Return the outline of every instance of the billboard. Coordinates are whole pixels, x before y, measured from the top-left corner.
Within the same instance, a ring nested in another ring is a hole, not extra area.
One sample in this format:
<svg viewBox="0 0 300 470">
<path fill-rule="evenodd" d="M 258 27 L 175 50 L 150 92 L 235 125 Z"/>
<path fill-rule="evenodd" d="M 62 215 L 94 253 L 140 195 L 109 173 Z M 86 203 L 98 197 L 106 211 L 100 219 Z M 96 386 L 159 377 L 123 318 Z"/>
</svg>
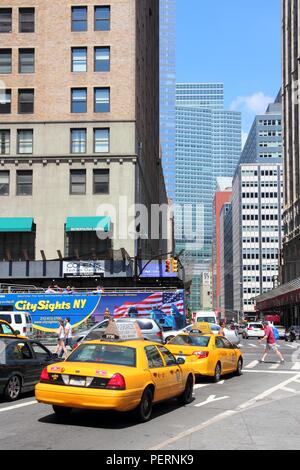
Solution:
<svg viewBox="0 0 300 470">
<path fill-rule="evenodd" d="M 139 316 L 148 315 L 156 309 L 161 310 L 164 314 L 171 315 L 171 314 L 184 315 L 184 290 L 178 290 L 176 291 L 142 292 L 138 291 L 128 293 L 120 292 L 100 294 L 96 293 L 72 294 L 0 294 L 0 312 L 6 310 L 18 312 L 26 312 L 30 313 L 33 323 L 33 327 L 37 330 L 48 332 L 55 332 L 58 327 L 58 323 L 59 319 L 69 317 L 73 328 L 76 328 L 85 323 L 92 317 L 97 321 L 102 321 L 105 311 L 109 310 L 111 316 L 117 318 L 125 316 L 132 312 L 136 313 Z"/>
</svg>

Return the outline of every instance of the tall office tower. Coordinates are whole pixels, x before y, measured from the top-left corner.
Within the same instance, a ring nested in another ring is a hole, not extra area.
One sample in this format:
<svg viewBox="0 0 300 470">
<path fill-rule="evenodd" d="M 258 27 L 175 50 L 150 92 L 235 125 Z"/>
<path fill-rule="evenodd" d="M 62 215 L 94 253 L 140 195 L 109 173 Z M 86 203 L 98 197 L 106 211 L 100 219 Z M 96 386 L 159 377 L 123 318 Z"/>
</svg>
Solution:
<svg viewBox="0 0 300 470">
<path fill-rule="evenodd" d="M 232 177 L 241 154 L 241 113 L 224 110 L 224 93 L 223 84 L 200 84 L 178 84 L 176 91 L 176 156 L 175 233 L 177 251 L 184 249 L 184 259 L 187 273 L 193 280 L 191 294 L 191 306 L 194 310 L 202 307 L 203 302 L 200 296 L 202 273 L 211 271 L 212 248 L 212 216 L 213 198 L 216 188 L 216 179 L 221 176 Z"/>
<path fill-rule="evenodd" d="M 59 255 L 73 259 L 88 258 L 92 254 L 94 260 L 105 250 L 124 248 L 130 256 L 157 253 L 158 241 L 144 238 L 140 243 L 128 235 L 126 224 L 131 221 L 125 210 L 137 202 L 147 206 L 159 202 L 160 185 L 159 156 L 159 0 L 110 0 L 104 3 L 93 0 L 77 0 L 72 3 L 56 0 L 8 0 L 0 5 L 0 154 L 0 200 L 0 258 L 8 261 L 23 260 L 54 259 Z M 104 217 L 107 207 L 115 208 L 115 216 Z M 97 237 L 97 232 L 107 232 L 108 239 L 102 240 Z M 119 196 L 126 200 L 125 209 L 119 207 Z"/>
<path fill-rule="evenodd" d="M 300 5 L 299 0 L 288 1 L 282 0 L 283 22 L 282 39 L 283 37 L 283 81 L 282 85 L 283 101 L 284 145 L 284 168 L 285 190 L 284 227 L 283 254 L 283 281 L 286 283 L 296 278 L 300 277 L 300 164 L 300 109 L 299 105 L 300 95 L 300 88 L 299 84 L 300 76 L 299 49 L 300 21 L 299 13 Z M 298 311 L 300 316 L 300 308 Z"/>
<path fill-rule="evenodd" d="M 176 0 L 160 0 L 160 133 L 163 167 L 168 197 L 173 200 L 175 196 L 175 106 L 176 84 Z"/>
<path fill-rule="evenodd" d="M 232 204 L 233 220 L 233 255 L 234 277 L 234 309 L 245 314 L 253 314 L 255 310 L 255 303 L 254 298 L 272 289 L 277 281 L 279 268 L 278 263 L 282 240 L 283 176 L 282 163 L 282 106 L 279 94 L 276 101 L 268 106 L 266 113 L 256 116 L 246 143 L 244 147 L 234 180 Z"/>
</svg>

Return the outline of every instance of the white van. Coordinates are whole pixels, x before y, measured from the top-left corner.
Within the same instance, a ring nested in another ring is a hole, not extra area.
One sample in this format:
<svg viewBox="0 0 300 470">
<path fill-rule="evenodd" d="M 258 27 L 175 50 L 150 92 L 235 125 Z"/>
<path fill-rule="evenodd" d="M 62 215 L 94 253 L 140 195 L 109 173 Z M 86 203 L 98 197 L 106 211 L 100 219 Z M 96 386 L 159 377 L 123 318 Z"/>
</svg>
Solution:
<svg viewBox="0 0 300 470">
<path fill-rule="evenodd" d="M 193 322 L 195 323 L 204 322 L 213 323 L 217 324 L 217 316 L 215 312 L 213 311 L 199 311 L 193 313 Z"/>
<path fill-rule="evenodd" d="M 13 329 L 19 331 L 21 336 L 22 335 L 24 336 L 28 336 L 32 335 L 33 330 L 32 325 L 32 319 L 29 313 L 24 312 L 4 311 L 0 311 L 0 319 L 5 321 L 10 324 Z"/>
</svg>

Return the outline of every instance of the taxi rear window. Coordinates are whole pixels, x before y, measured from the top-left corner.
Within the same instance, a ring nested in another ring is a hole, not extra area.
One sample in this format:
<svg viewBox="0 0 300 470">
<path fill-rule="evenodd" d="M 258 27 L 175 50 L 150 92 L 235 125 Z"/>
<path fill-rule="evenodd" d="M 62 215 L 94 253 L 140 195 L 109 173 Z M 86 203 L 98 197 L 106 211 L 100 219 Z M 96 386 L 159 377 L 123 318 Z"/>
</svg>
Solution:
<svg viewBox="0 0 300 470">
<path fill-rule="evenodd" d="M 179 335 L 173 339 L 170 343 L 170 344 L 177 345 L 187 345 L 204 347 L 208 347 L 210 341 L 210 337 L 208 336 L 203 336 L 183 335 Z"/>
<path fill-rule="evenodd" d="M 106 364 L 119 365 L 131 367 L 136 367 L 136 350 L 133 348 L 111 344 L 112 345 L 102 344 L 88 344 L 80 346 L 68 357 L 67 362 L 76 362 L 99 363 Z"/>
</svg>

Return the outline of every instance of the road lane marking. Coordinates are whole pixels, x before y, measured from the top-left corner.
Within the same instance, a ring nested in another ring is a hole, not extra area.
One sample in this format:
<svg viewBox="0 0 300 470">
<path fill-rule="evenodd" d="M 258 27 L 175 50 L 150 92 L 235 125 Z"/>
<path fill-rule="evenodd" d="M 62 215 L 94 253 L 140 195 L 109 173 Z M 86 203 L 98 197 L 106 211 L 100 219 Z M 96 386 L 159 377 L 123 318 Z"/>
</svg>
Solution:
<svg viewBox="0 0 300 470">
<path fill-rule="evenodd" d="M 212 403 L 222 400 L 230 398 L 227 396 L 216 398 L 216 395 L 211 395 L 203 402 L 199 403 L 193 406 L 197 407 L 201 407 L 206 405 Z"/>
<path fill-rule="evenodd" d="M 278 369 L 280 365 L 280 363 L 275 364 L 271 365 L 269 369 L 274 370 Z"/>
<path fill-rule="evenodd" d="M 216 384 L 219 385 L 223 385 L 225 382 L 225 380 L 221 380 L 223 381 L 220 381 Z"/>
<path fill-rule="evenodd" d="M 292 393 L 298 393 L 297 390 L 287 387 L 283 387 L 282 390 Z"/>
<path fill-rule="evenodd" d="M 10 407 L 0 408 L 0 414 L 1 412 L 10 411 L 16 409 L 18 409 L 24 407 L 33 405 L 39 403 L 36 401 L 31 401 L 23 404 L 8 406 Z"/>
<path fill-rule="evenodd" d="M 297 347 L 299 346 L 291 345 L 286 344 L 285 346 L 289 348 L 295 349 L 299 348 Z"/>
<path fill-rule="evenodd" d="M 246 366 L 246 369 L 251 369 L 255 367 L 259 364 L 259 361 L 257 360 L 255 360 L 251 362 Z"/>
<path fill-rule="evenodd" d="M 293 365 L 292 370 L 300 370 L 300 362 L 297 362 Z"/>
<path fill-rule="evenodd" d="M 195 384 L 194 386 L 194 390 L 195 390 L 209 386 L 211 384 Z"/>
<path fill-rule="evenodd" d="M 258 346 L 251 343 L 249 343 L 249 347 L 250 346 L 254 348 L 257 348 Z"/>
<path fill-rule="evenodd" d="M 243 413 L 247 407 L 251 407 L 254 402 L 256 404 L 257 400 L 261 400 L 275 391 L 294 381 L 300 380 L 300 375 L 298 374 L 293 377 L 293 378 L 283 382 L 277 386 L 267 390 L 253 399 L 239 406 L 234 410 L 228 410 L 208 420 L 177 435 L 149 449 L 150 451 L 160 450 L 180 440 L 190 436 L 216 423 L 217 423 L 237 414 Z M 250 372 L 255 372 L 253 371 L 247 371 Z"/>
<path fill-rule="evenodd" d="M 258 370 L 250 370 L 244 369 L 243 372 L 247 373 L 270 374 L 289 374 L 295 374 L 295 371 L 289 370 L 291 371 L 273 370 L 266 370 L 262 369 Z"/>
</svg>

